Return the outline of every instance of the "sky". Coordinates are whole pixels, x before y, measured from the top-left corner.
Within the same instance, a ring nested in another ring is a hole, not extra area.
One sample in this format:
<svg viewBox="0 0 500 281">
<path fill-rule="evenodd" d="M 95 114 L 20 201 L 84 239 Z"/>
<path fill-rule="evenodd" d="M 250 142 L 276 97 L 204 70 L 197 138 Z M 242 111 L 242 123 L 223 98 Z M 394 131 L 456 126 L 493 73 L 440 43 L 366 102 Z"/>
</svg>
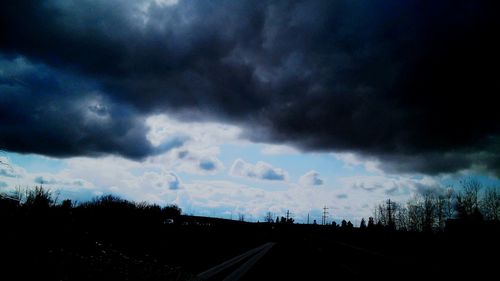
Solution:
<svg viewBox="0 0 500 281">
<path fill-rule="evenodd" d="M 356 1 L 340 0 L 308 1 L 82 0 L 18 1 L 0 2 L 0 190 L 8 191 L 18 186 L 42 185 L 60 193 L 60 197 L 83 201 L 102 194 L 112 193 L 127 199 L 162 204 L 178 204 L 185 213 L 232 218 L 244 213 L 248 220 L 262 220 L 268 210 L 279 217 L 289 209 L 296 219 L 303 222 L 308 214 L 319 221 L 322 208 L 328 206 L 331 219 L 347 218 L 355 221 L 371 215 L 375 205 L 387 198 L 403 202 L 412 196 L 428 189 L 455 187 L 461 178 L 475 177 L 487 185 L 500 185 L 500 113 L 496 99 L 499 92 L 498 73 L 499 57 L 497 1 Z"/>
</svg>

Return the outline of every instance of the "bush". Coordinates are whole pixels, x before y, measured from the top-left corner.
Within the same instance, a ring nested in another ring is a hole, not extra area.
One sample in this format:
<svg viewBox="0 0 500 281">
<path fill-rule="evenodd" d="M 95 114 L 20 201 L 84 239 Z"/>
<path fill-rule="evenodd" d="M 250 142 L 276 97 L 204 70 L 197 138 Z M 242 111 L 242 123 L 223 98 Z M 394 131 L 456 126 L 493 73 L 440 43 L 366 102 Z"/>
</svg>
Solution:
<svg viewBox="0 0 500 281">
<path fill-rule="evenodd" d="M 49 189 L 45 189 L 41 186 L 37 186 L 33 189 L 30 189 L 26 190 L 26 199 L 24 203 L 24 206 L 28 208 L 39 209 L 47 209 L 53 205 L 55 201 L 52 196 L 52 191 Z"/>
</svg>

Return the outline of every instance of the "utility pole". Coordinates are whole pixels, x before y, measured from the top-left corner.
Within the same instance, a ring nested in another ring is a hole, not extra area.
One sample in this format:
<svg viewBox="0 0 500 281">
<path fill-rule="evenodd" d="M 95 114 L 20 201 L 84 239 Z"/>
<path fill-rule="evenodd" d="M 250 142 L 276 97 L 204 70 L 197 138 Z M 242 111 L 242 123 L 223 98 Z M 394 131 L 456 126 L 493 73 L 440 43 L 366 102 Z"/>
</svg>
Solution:
<svg viewBox="0 0 500 281">
<path fill-rule="evenodd" d="M 308 212 L 307 219 L 307 224 L 309 224 L 309 214 Z"/>
<path fill-rule="evenodd" d="M 290 221 L 289 220 L 289 210 L 287 210 L 286 215 L 286 222 Z"/>
<path fill-rule="evenodd" d="M 325 225 L 327 221 L 328 209 L 325 205 L 323 209 L 322 221 L 322 225 Z"/>
<path fill-rule="evenodd" d="M 393 218 L 394 214 L 394 204 L 389 198 L 387 201 L 387 207 L 388 225 L 391 228 L 395 227 L 394 226 L 394 222 Z"/>
</svg>

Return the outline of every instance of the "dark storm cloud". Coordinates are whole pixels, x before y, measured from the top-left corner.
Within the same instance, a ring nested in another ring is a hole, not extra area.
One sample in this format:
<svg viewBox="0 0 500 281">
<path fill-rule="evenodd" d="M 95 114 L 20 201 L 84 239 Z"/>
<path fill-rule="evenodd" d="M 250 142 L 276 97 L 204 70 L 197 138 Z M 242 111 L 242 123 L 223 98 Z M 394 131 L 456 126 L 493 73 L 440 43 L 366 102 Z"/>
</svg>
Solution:
<svg viewBox="0 0 500 281">
<path fill-rule="evenodd" d="M 180 146 L 183 140 L 177 139 L 164 143 L 157 147 L 153 147 L 146 137 L 147 130 L 142 119 L 130 106 L 121 105 L 103 96 L 92 87 L 93 83 L 53 69 L 44 65 L 31 64 L 24 59 L 20 58 L 11 59 L 0 56 L 1 71 L 0 76 L 0 130 L 1 134 L 0 146 L 10 151 L 36 153 L 61 157 L 80 155 L 90 155 L 94 156 L 110 153 L 119 154 L 126 157 L 138 159 Z"/>
<path fill-rule="evenodd" d="M 430 173 L 451 172 L 476 166 L 499 173 L 498 141 L 500 133 L 500 113 L 494 100 L 499 91 L 498 72 L 500 46 L 496 39 L 499 30 L 498 1 L 202 1 L 180 0 L 177 5 L 167 6 L 155 1 L 5 1 L 0 4 L 0 52 L 5 53 L 0 70 L 19 57 L 54 70 L 53 74 L 66 73 L 73 78 L 63 82 L 57 77 L 47 77 L 37 84 L 0 72 L 2 90 L 1 115 L 15 125 L 8 125 L 2 120 L 0 148 L 54 155 L 75 155 L 99 153 L 117 153 L 130 157 L 141 157 L 152 153 L 139 117 L 165 110 L 172 112 L 197 112 L 196 117 L 213 118 L 250 127 L 245 136 L 256 141 L 285 142 L 309 151 L 351 151 L 382 160 L 383 168 L 389 171 Z M 104 104 L 86 104 L 84 109 L 98 117 L 113 117 L 106 127 L 85 126 L 82 110 L 73 108 L 86 95 L 79 92 L 97 90 L 111 103 L 129 110 L 123 114 L 113 114 L 113 109 Z M 61 121 L 63 110 L 71 118 L 71 125 Z M 57 82 L 57 90 L 49 90 L 51 81 Z M 35 118 L 38 107 L 46 108 Z M 34 103 L 26 108 L 26 101 L 32 99 Z"/>
</svg>

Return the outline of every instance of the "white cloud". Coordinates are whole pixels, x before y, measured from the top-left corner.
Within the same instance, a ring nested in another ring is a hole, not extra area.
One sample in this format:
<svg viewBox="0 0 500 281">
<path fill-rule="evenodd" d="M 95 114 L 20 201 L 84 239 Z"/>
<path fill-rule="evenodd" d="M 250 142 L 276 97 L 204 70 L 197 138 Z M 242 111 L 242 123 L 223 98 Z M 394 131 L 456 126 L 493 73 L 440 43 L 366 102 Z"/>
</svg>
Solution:
<svg viewBox="0 0 500 281">
<path fill-rule="evenodd" d="M 216 215 L 227 214 L 226 219 L 232 214 L 235 219 L 240 212 L 252 220 L 261 220 L 266 212 L 270 211 L 280 217 L 289 209 L 297 220 L 304 222 L 309 212 L 311 221 L 315 219 L 320 220 L 322 206 L 330 207 L 330 219 L 340 219 L 344 218 L 353 220 L 372 215 L 373 206 L 389 197 L 395 201 L 404 202 L 414 193 L 418 192 L 419 186 L 434 186 L 439 180 L 431 177 L 392 177 L 381 175 L 369 176 L 343 177 L 318 189 L 309 189 L 293 183 L 285 182 L 286 187 L 281 189 L 273 189 L 257 187 L 232 181 L 214 180 L 181 181 L 177 175 L 166 169 L 162 170 L 156 165 L 135 162 L 121 158 L 108 157 L 99 159 L 81 158 L 67 161 L 70 168 L 67 178 L 79 178 L 86 174 L 85 180 L 94 183 L 102 193 L 112 192 L 127 199 L 138 201 L 144 200 L 161 204 L 177 203 L 185 212 L 201 215 Z M 248 177 L 249 174 L 256 178 L 269 168 L 276 169 L 269 164 L 263 163 L 254 165 L 238 159 L 231 170 L 236 174 Z"/>
<path fill-rule="evenodd" d="M 4 182 L 0 186 L 0 190 L 6 192 L 13 191 L 16 187 L 27 188 L 40 185 L 54 192 L 61 192 L 61 197 L 69 193 L 74 194 L 75 192 L 79 194 L 85 194 L 87 197 L 96 192 L 98 192 L 93 184 L 87 180 L 69 175 L 65 170 L 57 173 L 28 172 L 23 168 L 9 162 L 8 158 L 4 157 L 1 161 L 7 164 L 5 167 L 0 167 L 0 179 Z"/>
<path fill-rule="evenodd" d="M 84 157 L 72 158 L 65 160 L 67 168 L 58 175 L 63 175 L 68 178 L 83 178 L 93 184 L 95 190 L 100 192 L 98 194 L 112 193 L 127 199 L 137 201 L 147 201 L 153 203 L 164 204 L 168 204 L 175 200 L 177 191 L 184 189 L 184 184 L 178 175 L 164 166 L 146 162 L 141 163 L 119 157 L 112 156 L 100 158 L 88 158 Z"/>
<path fill-rule="evenodd" d="M 195 150 L 192 148 L 191 150 L 183 149 L 178 150 L 174 152 L 176 157 L 173 162 L 173 168 L 178 171 L 195 174 L 199 174 L 206 175 L 215 174 L 219 172 L 224 169 L 224 165 L 217 157 L 219 153 L 219 149 L 216 147 L 211 147 L 213 148 Z"/>
<path fill-rule="evenodd" d="M 262 148 L 261 153 L 265 155 L 289 155 L 298 154 L 299 152 L 298 150 L 290 146 L 284 145 L 279 145 L 270 144 L 266 145 Z"/>
<path fill-rule="evenodd" d="M 163 144 L 179 138 L 183 140 L 182 145 L 163 154 L 148 158 L 149 163 L 157 165 L 162 165 L 178 172 L 182 172 L 203 175 L 211 175 L 216 174 L 224 169 L 224 165 L 218 158 L 220 151 L 220 145 L 226 144 L 245 145 L 249 143 L 239 138 L 242 129 L 235 126 L 214 122 L 179 121 L 164 114 L 151 116 L 146 119 L 146 125 L 150 128 L 147 136 L 148 140 L 155 146 L 159 147 Z"/>
<path fill-rule="evenodd" d="M 220 152 L 218 147 L 214 146 L 205 148 L 200 148 L 191 144 L 191 146 L 184 146 L 172 150 L 166 153 L 156 156 L 148 158 L 144 164 L 151 168 L 166 169 L 172 170 L 178 172 L 183 172 L 191 174 L 204 175 L 214 175 L 225 169 L 223 163 L 217 158 Z"/>
<path fill-rule="evenodd" d="M 364 158 L 360 156 L 353 153 L 347 152 L 349 153 L 333 153 L 333 155 L 336 159 L 341 161 L 345 163 L 346 167 L 352 167 L 361 165 L 364 167 L 366 171 L 374 173 L 383 173 L 383 172 L 380 168 L 380 163 L 378 160 L 374 159 Z"/>
<path fill-rule="evenodd" d="M 236 159 L 233 164 L 230 171 L 230 175 L 235 176 L 254 179 L 268 180 L 285 181 L 288 179 L 288 173 L 284 170 L 280 168 L 275 168 L 270 164 L 260 161 L 258 161 L 255 165 L 247 162 L 241 159 Z"/>
<path fill-rule="evenodd" d="M 179 0 L 154 0 L 155 3 L 160 6 L 172 6 L 178 4 Z"/>
<path fill-rule="evenodd" d="M 240 140 L 241 129 L 238 127 L 221 123 L 212 122 L 179 121 L 164 114 L 149 116 L 146 120 L 146 124 L 150 129 L 147 135 L 148 140 L 154 145 L 157 146 L 175 136 L 184 136 L 188 138 L 190 143 L 203 147 L 215 146 L 230 143 L 246 143 L 246 141 Z"/>
<path fill-rule="evenodd" d="M 440 186 L 438 178 L 431 177 L 427 176 L 421 177 L 395 176 L 376 175 L 372 176 L 361 176 L 345 177 L 338 179 L 339 183 L 343 186 L 349 187 L 353 190 L 361 190 L 378 197 L 382 196 L 394 198 L 406 198 L 415 193 L 419 193 L 424 188 L 433 188 L 437 186 Z"/>
<path fill-rule="evenodd" d="M 339 199 L 347 199 L 349 197 L 348 194 L 342 193 L 341 194 L 337 194 L 336 197 Z"/>
<path fill-rule="evenodd" d="M 318 186 L 323 184 L 324 182 L 320 177 L 319 173 L 313 170 L 310 171 L 303 175 L 299 178 L 299 184 L 303 186 Z"/>
<path fill-rule="evenodd" d="M 16 166 L 10 163 L 10 160 L 6 157 L 0 156 L 0 176 L 2 177 L 15 178 L 23 178 L 26 173 L 26 171 L 21 167 Z"/>
<path fill-rule="evenodd" d="M 165 175 L 165 180 L 167 185 L 169 189 L 174 190 L 176 190 L 180 188 L 181 187 L 181 183 L 179 178 L 175 173 L 171 172 Z"/>
<path fill-rule="evenodd" d="M 0 176 L 9 177 L 13 177 L 11 178 L 17 177 L 20 175 L 9 166 L 3 166 L 1 167 L 0 168 Z"/>
<path fill-rule="evenodd" d="M 160 194 L 168 190 L 177 190 L 181 188 L 181 179 L 173 172 L 170 171 L 166 172 L 145 172 L 139 179 L 141 186 L 144 186 L 146 191 L 151 191 L 156 192 Z"/>
</svg>

